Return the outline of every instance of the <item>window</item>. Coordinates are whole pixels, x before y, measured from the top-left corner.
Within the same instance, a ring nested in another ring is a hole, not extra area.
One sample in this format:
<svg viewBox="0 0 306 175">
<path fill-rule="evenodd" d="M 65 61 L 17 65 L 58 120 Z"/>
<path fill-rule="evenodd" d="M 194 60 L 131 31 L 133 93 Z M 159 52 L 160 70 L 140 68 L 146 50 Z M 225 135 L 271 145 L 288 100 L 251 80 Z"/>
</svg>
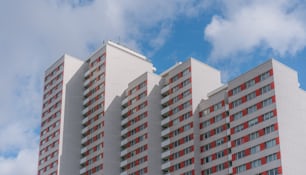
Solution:
<svg viewBox="0 0 306 175">
<path fill-rule="evenodd" d="M 210 144 L 208 144 L 204 146 L 204 150 L 206 151 L 210 149 Z"/>
<path fill-rule="evenodd" d="M 218 114 L 218 115 L 214 117 L 215 121 L 216 122 L 221 121 L 223 119 L 222 114 Z"/>
<path fill-rule="evenodd" d="M 187 90 L 182 93 L 183 98 L 189 95 L 190 94 L 190 90 Z"/>
<path fill-rule="evenodd" d="M 253 106 L 252 106 L 248 108 L 247 109 L 248 114 L 250 114 L 256 111 L 257 110 L 257 106 L 255 105 Z"/>
<path fill-rule="evenodd" d="M 206 120 L 208 121 L 204 121 L 202 124 L 202 127 L 206 127 L 210 125 L 210 120 Z"/>
<path fill-rule="evenodd" d="M 248 122 L 248 126 L 250 127 L 255 125 L 258 124 L 258 118 L 254 118 L 256 119 L 253 119 Z"/>
<path fill-rule="evenodd" d="M 236 157 L 237 159 L 241 159 L 241 158 L 245 157 L 245 151 L 241 151 L 237 153 L 236 152 Z"/>
<path fill-rule="evenodd" d="M 239 119 L 243 116 L 241 111 L 235 114 L 234 115 L 234 120 L 238 120 Z"/>
<path fill-rule="evenodd" d="M 209 175 L 212 174 L 212 168 L 210 168 L 204 171 L 204 173 L 205 175 Z"/>
<path fill-rule="evenodd" d="M 218 146 L 224 143 L 224 139 L 222 138 L 217 140 L 216 141 L 216 145 Z"/>
<path fill-rule="evenodd" d="M 233 102 L 233 107 L 236 107 L 242 104 L 242 100 L 240 99 L 236 100 Z"/>
<path fill-rule="evenodd" d="M 276 145 L 276 141 L 274 138 L 273 140 L 267 141 L 265 144 L 266 149 L 270 148 Z"/>
<path fill-rule="evenodd" d="M 190 80 L 188 78 L 186 81 L 185 79 L 182 83 L 183 88 L 184 87 L 188 85 L 189 83 L 190 85 Z"/>
<path fill-rule="evenodd" d="M 182 72 L 183 76 L 187 75 L 189 72 L 189 68 L 186 69 Z"/>
<path fill-rule="evenodd" d="M 269 71 L 266 72 L 260 75 L 260 80 L 262 81 L 268 78 L 270 75 Z"/>
<path fill-rule="evenodd" d="M 216 155 L 217 158 L 220 158 L 225 156 L 224 151 L 219 151 L 221 152 L 217 152 Z"/>
<path fill-rule="evenodd" d="M 251 155 L 252 154 L 254 154 L 260 151 L 260 145 L 256 145 L 258 146 L 254 146 L 250 148 Z"/>
<path fill-rule="evenodd" d="M 179 101 L 179 99 L 180 101 L 179 96 L 177 96 L 173 98 L 173 103 L 175 103 Z"/>
<path fill-rule="evenodd" d="M 222 171 L 224 168 L 224 164 L 223 163 L 216 166 L 216 171 Z"/>
<path fill-rule="evenodd" d="M 181 130 L 177 129 L 173 131 L 174 136 L 178 135 L 180 132 L 180 131 Z"/>
<path fill-rule="evenodd" d="M 140 89 L 146 86 L 146 82 L 145 81 L 139 85 L 139 89 Z"/>
<path fill-rule="evenodd" d="M 275 160 L 277 160 L 277 153 L 276 153 L 266 156 L 266 161 L 267 163 L 271 162 Z"/>
<path fill-rule="evenodd" d="M 192 125 L 188 124 L 184 126 L 184 131 L 186 131 L 190 129 L 192 127 L 190 126 Z"/>
<path fill-rule="evenodd" d="M 215 129 L 215 133 L 218 134 L 222 132 L 223 130 L 222 131 L 222 127 L 222 126 Z"/>
<path fill-rule="evenodd" d="M 271 125 L 271 126 L 264 128 L 265 135 L 266 134 L 268 134 L 274 131 L 275 129 L 274 125 Z"/>
<path fill-rule="evenodd" d="M 174 166 L 174 170 L 180 169 L 180 164 L 175 164 Z"/>
<path fill-rule="evenodd" d="M 269 105 L 273 103 L 272 98 L 269 98 L 267 99 L 262 102 L 262 106 L 264 107 Z"/>
<path fill-rule="evenodd" d="M 141 99 L 145 97 L 146 96 L 146 92 L 142 92 L 144 93 L 139 94 L 139 99 Z"/>
<path fill-rule="evenodd" d="M 247 101 L 249 101 L 255 98 L 256 96 L 256 92 L 251 92 L 253 93 L 247 94 L 246 98 L 247 96 Z"/>
<path fill-rule="evenodd" d="M 259 159 L 257 160 L 255 160 L 251 162 L 251 167 L 254 168 L 261 166 L 261 160 Z"/>
<path fill-rule="evenodd" d="M 191 105 L 189 101 L 188 101 L 184 103 L 183 104 L 183 109 L 184 109 L 190 106 Z"/>
<path fill-rule="evenodd" d="M 232 90 L 233 95 L 238 94 L 240 91 L 241 93 L 241 87 L 239 86 L 235 88 Z"/>
<path fill-rule="evenodd" d="M 192 113 L 188 112 L 184 114 L 183 115 L 183 120 L 185 120 L 189 118 L 190 116 L 191 118 L 191 114 Z"/>
<path fill-rule="evenodd" d="M 179 79 L 179 74 L 178 74 L 173 77 L 172 78 L 172 82 L 174 82 Z"/>
<path fill-rule="evenodd" d="M 270 91 L 271 90 L 271 86 L 269 85 L 267 85 L 261 88 L 261 94 L 263 94 Z"/>
<path fill-rule="evenodd" d="M 173 112 L 174 115 L 176 113 L 179 112 L 179 107 L 175 107 L 177 108 L 174 108 L 172 112 Z"/>
<path fill-rule="evenodd" d="M 276 168 L 268 171 L 267 170 L 267 175 L 278 175 L 278 169 Z"/>
<path fill-rule="evenodd" d="M 244 143 L 244 138 L 240 138 L 235 140 L 235 145 L 239 146 L 240 145 Z"/>
<path fill-rule="evenodd" d="M 192 146 L 188 147 L 184 149 L 184 154 L 188 154 L 188 153 L 192 152 Z"/>
<path fill-rule="evenodd" d="M 234 128 L 235 133 L 242 131 L 244 128 L 244 126 L 243 125 L 239 125 Z"/>
<path fill-rule="evenodd" d="M 175 125 L 179 123 L 180 122 L 178 117 L 177 119 L 173 120 L 173 125 Z"/>
<path fill-rule="evenodd" d="M 263 116 L 264 120 L 267 120 L 275 116 L 274 115 L 273 111 L 272 110 L 271 112 L 265 113 Z"/>
<path fill-rule="evenodd" d="M 251 86 L 255 85 L 255 80 L 253 79 L 246 82 L 246 88 L 253 87 Z"/>
<path fill-rule="evenodd" d="M 172 88 L 172 92 L 175 92 L 179 90 L 179 86 L 176 86 Z"/>
<path fill-rule="evenodd" d="M 210 136 L 210 132 L 206 132 L 208 133 L 204 133 L 204 137 L 207 138 L 211 137 Z"/>
<path fill-rule="evenodd" d="M 182 175 L 193 175 L 193 171 L 188 171 L 189 172 L 186 172 Z"/>
<path fill-rule="evenodd" d="M 246 165 L 241 165 L 237 167 L 237 173 L 240 173 L 246 171 Z"/>
<path fill-rule="evenodd" d="M 221 102 L 219 103 L 214 105 L 214 111 L 218 110 L 218 109 L 222 108 L 222 103 Z"/>
<path fill-rule="evenodd" d="M 209 156 L 204 159 L 205 161 L 205 163 L 211 162 L 212 160 L 212 156 Z"/>
<path fill-rule="evenodd" d="M 203 111 L 203 115 L 206 116 L 210 113 L 210 109 L 208 109 L 210 108 L 206 109 Z"/>
<path fill-rule="evenodd" d="M 259 137 L 259 132 L 253 132 L 255 133 L 251 133 L 249 136 L 250 140 L 253 140 Z"/>
</svg>

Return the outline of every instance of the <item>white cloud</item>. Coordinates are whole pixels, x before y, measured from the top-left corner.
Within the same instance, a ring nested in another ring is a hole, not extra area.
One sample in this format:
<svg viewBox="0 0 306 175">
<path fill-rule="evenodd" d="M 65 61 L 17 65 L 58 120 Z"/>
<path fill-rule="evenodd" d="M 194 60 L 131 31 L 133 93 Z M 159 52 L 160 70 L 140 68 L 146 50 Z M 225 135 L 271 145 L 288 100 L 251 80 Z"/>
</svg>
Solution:
<svg viewBox="0 0 306 175">
<path fill-rule="evenodd" d="M 116 40 L 120 39 L 123 43 L 127 43 L 135 48 L 142 49 L 140 43 L 148 43 L 152 50 L 157 49 L 163 45 L 170 34 L 172 23 L 182 16 L 192 17 L 199 13 L 199 9 L 207 7 L 206 3 L 197 4 L 188 0 L 174 1 L 165 1 L 161 0 L 149 1 L 136 0 L 132 3 L 129 1 L 107 0 L 102 1 L 98 0 L 28 0 L 11 0 L 0 2 L 0 51 L 1 55 L 0 74 L 1 83 L 0 100 L 0 164 L 1 174 L 8 175 L 22 174 L 27 175 L 36 174 L 38 135 L 35 131 L 39 128 L 41 108 L 43 71 L 61 55 L 66 52 L 78 57 L 86 58 L 90 51 L 104 40 L 112 39 Z"/>
<path fill-rule="evenodd" d="M 280 56 L 294 55 L 305 47 L 306 43 L 306 23 L 303 17 L 305 17 L 305 12 L 301 9 L 306 6 L 304 2 L 299 4 L 299 1 L 283 0 L 278 1 L 270 0 L 261 0 L 247 1 L 239 0 L 227 1 L 223 0 L 219 1 L 223 6 L 222 16 L 220 15 L 215 15 L 212 19 L 211 23 L 206 27 L 204 32 L 206 41 L 207 40 L 212 44 L 213 48 L 211 55 L 211 61 L 215 61 L 233 58 L 239 54 L 243 53 L 244 54 L 250 53 L 259 48 L 268 49 L 272 49 L 273 53 Z"/>
<path fill-rule="evenodd" d="M 1 174 L 4 175 L 29 175 L 33 175 L 37 174 L 36 168 L 38 155 L 37 149 L 25 149 L 21 151 L 20 151 L 17 157 L 15 158 L 6 158 L 0 157 L 0 164 Z"/>
</svg>

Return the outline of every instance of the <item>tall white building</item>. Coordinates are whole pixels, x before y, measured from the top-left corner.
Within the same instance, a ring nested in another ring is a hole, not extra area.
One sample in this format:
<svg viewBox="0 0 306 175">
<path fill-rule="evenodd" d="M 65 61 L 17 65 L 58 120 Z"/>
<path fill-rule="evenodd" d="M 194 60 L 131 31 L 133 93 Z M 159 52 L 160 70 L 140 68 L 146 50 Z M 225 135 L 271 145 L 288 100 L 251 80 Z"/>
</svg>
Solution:
<svg viewBox="0 0 306 175">
<path fill-rule="evenodd" d="M 74 174 L 79 173 L 79 169 L 80 147 L 81 149 L 80 140 L 81 136 L 80 131 L 81 124 L 82 98 L 80 95 L 83 91 L 82 85 L 84 81 L 80 78 L 84 73 L 83 68 L 83 62 L 77 59 L 67 55 L 64 55 L 49 68 L 45 73 L 45 77 L 41 125 L 40 146 L 39 153 L 38 174 L 46 174 L 50 175 L 63 174 Z"/>
<path fill-rule="evenodd" d="M 220 79 L 219 71 L 195 59 L 191 58 L 182 63 L 178 63 L 159 75 L 155 73 L 153 65 L 146 57 L 120 45 L 108 42 L 85 61 L 65 55 L 48 68 L 45 73 L 38 175 L 115 175 L 155 175 L 159 174 L 174 175 L 207 175 L 214 174 L 219 175 L 250 174 L 259 175 L 306 174 L 303 166 L 306 162 L 306 141 L 303 139 L 306 135 L 305 123 L 306 125 L 306 92 L 299 88 L 297 73 L 286 66 L 272 59 L 223 85 Z"/>
</svg>

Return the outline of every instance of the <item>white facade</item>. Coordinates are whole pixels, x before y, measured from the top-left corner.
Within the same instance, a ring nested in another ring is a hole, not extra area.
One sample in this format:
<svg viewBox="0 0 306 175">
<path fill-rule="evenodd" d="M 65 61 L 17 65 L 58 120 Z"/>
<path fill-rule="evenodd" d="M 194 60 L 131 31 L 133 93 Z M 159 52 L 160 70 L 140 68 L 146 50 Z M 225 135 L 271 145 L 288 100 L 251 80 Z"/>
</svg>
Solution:
<svg viewBox="0 0 306 175">
<path fill-rule="evenodd" d="M 45 80 L 43 104 L 43 109 L 41 131 L 41 138 L 38 173 L 39 175 L 48 174 L 54 175 L 59 174 L 71 174 L 78 173 L 79 166 L 80 134 L 74 134 L 79 132 L 81 127 L 80 123 L 81 119 L 81 106 L 82 99 L 79 95 L 83 90 L 81 85 L 82 81 L 79 77 L 84 73 L 82 68 L 83 62 L 68 55 L 64 55 L 45 72 Z"/>
<path fill-rule="evenodd" d="M 112 42 L 108 42 L 100 48 L 85 61 L 65 55 L 57 61 L 46 70 L 43 103 L 38 175 L 97 175 L 103 174 L 138 175 L 175 174 L 184 175 L 237 174 L 245 175 L 254 174 L 258 175 L 305 174 L 306 154 L 306 130 L 304 126 L 306 122 L 306 92 L 299 88 L 298 77 L 295 71 L 272 59 L 262 64 L 230 81 L 226 85 L 222 85 L 219 71 L 195 59 L 191 58 L 182 63 L 178 63 L 159 75 L 155 74 L 152 63 L 145 57 L 131 50 Z"/>
<path fill-rule="evenodd" d="M 276 104 L 278 113 L 279 135 L 280 139 L 281 159 L 283 174 L 306 174 L 305 166 L 306 162 L 306 155 L 306 140 L 304 139 L 306 135 L 305 122 L 306 124 L 306 92 L 299 88 L 299 84 L 298 79 L 297 72 L 274 60 L 272 62 L 273 66 L 275 81 Z"/>
</svg>

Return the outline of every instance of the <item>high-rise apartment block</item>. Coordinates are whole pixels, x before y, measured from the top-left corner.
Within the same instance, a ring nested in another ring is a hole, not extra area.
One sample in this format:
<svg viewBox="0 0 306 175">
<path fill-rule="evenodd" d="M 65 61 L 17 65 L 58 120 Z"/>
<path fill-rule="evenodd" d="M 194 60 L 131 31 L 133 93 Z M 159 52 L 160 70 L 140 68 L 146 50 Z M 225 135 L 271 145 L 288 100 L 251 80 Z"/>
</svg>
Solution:
<svg viewBox="0 0 306 175">
<path fill-rule="evenodd" d="M 306 174 L 304 166 L 306 162 L 306 130 L 304 126 L 306 122 L 306 92 L 299 88 L 297 73 L 286 66 L 272 59 L 234 79 L 222 85 L 219 71 L 195 59 L 191 58 L 184 62 L 176 64 L 160 74 L 156 74 L 152 63 L 144 56 L 120 45 L 109 41 L 85 61 L 65 55 L 48 68 L 45 73 L 40 146 L 39 152 L 38 175 L 163 175 L 281 175 Z"/>
</svg>

